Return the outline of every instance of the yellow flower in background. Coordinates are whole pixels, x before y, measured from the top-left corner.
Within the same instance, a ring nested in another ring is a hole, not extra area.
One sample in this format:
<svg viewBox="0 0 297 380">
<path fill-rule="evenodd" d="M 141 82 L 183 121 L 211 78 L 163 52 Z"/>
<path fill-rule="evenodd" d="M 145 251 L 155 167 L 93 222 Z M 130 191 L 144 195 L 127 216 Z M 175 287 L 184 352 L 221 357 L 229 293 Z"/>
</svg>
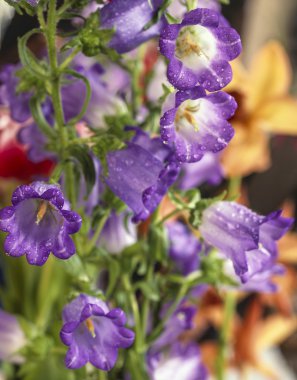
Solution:
<svg viewBox="0 0 297 380">
<path fill-rule="evenodd" d="M 297 100 L 289 94 L 292 77 L 290 62 L 284 49 L 278 42 L 273 41 L 266 44 L 255 56 L 249 71 L 246 70 L 241 62 L 237 59 L 233 65 L 234 77 L 232 83 L 225 89 L 237 99 L 239 106 L 237 111 L 231 122 L 235 130 L 235 136 L 222 155 L 222 160 L 227 176 L 245 176 L 253 172 L 262 171 L 269 167 L 270 161 L 269 143 L 271 135 L 297 135 Z"/>
</svg>

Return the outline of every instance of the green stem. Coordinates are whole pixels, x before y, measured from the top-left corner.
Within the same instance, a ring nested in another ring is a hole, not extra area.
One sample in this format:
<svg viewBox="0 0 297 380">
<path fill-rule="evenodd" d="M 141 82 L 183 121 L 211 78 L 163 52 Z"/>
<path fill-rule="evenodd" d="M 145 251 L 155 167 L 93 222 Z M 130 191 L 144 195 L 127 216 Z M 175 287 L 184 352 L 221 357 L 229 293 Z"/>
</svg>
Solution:
<svg viewBox="0 0 297 380">
<path fill-rule="evenodd" d="M 228 351 L 230 340 L 230 332 L 232 325 L 232 321 L 234 316 L 236 305 L 236 298 L 235 293 L 230 293 L 226 294 L 224 309 L 223 323 L 221 328 L 219 342 L 219 349 L 217 358 L 216 363 L 216 371 L 218 380 L 224 380 L 226 379 L 225 375 L 228 357 Z"/>
<path fill-rule="evenodd" d="M 142 352 L 144 347 L 143 343 L 143 339 L 142 328 L 141 319 L 138 304 L 135 294 L 130 281 L 129 275 L 123 275 L 122 279 L 123 283 L 123 285 L 128 295 L 128 297 L 131 309 L 133 314 L 135 325 L 135 347 L 136 353 L 140 353 Z"/>
<path fill-rule="evenodd" d="M 108 211 L 100 220 L 95 231 L 93 236 L 88 245 L 86 249 L 87 254 L 90 254 L 92 250 L 96 244 L 104 226 L 110 214 L 110 211 Z"/>
<path fill-rule="evenodd" d="M 98 375 L 98 380 L 107 380 L 107 373 L 103 371 L 99 370 Z"/>
<path fill-rule="evenodd" d="M 180 209 L 176 209 L 172 211 L 166 215 L 160 220 L 156 223 L 156 227 L 158 227 L 164 224 L 164 222 L 165 222 L 172 217 L 181 212 L 181 210 Z"/>
<path fill-rule="evenodd" d="M 233 200 L 239 197 L 240 195 L 242 179 L 241 177 L 231 177 L 228 184 L 228 198 L 229 200 Z"/>
</svg>

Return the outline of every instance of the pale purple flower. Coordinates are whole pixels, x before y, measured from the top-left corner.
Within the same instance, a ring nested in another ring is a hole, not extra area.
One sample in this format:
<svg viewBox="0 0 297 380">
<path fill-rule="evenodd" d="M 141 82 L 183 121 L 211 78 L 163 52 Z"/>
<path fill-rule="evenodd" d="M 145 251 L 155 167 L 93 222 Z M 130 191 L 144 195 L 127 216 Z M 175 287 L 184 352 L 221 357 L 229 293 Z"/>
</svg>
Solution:
<svg viewBox="0 0 297 380">
<path fill-rule="evenodd" d="M 206 369 L 201 360 L 199 348 L 193 343 L 188 344 L 176 343 L 171 346 L 169 350 L 156 354 L 148 355 L 148 365 L 150 377 L 151 380 L 204 380 L 208 379 L 208 374 Z"/>
<path fill-rule="evenodd" d="M 229 62 L 237 57 L 241 51 L 241 43 L 240 38 L 236 31 L 230 27 L 225 25 L 221 26 L 221 18 L 219 13 L 214 10 L 203 8 L 199 8 L 187 13 L 180 24 L 168 24 L 162 31 L 160 37 L 160 51 L 169 61 L 167 73 L 169 82 L 175 87 L 179 89 L 188 89 L 192 88 L 198 84 L 210 91 L 216 91 L 226 86 L 232 80 L 232 70 Z"/>
<path fill-rule="evenodd" d="M 251 277 L 258 273 L 265 271 L 274 264 L 278 253 L 276 242 L 283 236 L 293 223 L 293 219 L 281 217 L 281 211 L 274 212 L 266 216 L 259 215 L 244 206 L 234 202 L 220 201 L 212 205 L 203 211 L 201 224 L 199 230 L 202 236 L 207 242 L 215 247 L 225 256 L 232 260 L 236 274 L 243 282 L 247 282 Z"/>
<path fill-rule="evenodd" d="M 166 227 L 168 231 L 170 245 L 169 248 L 169 256 L 174 262 L 179 271 L 181 271 L 185 276 L 192 272 L 199 269 L 199 265 L 200 261 L 199 254 L 201 250 L 201 244 L 199 241 L 183 223 L 176 221 L 176 222 L 167 223 Z"/>
<path fill-rule="evenodd" d="M 237 107 L 237 105 L 233 97 L 224 92 L 218 92 L 207 95 L 202 87 L 197 86 L 189 90 L 179 91 L 174 95 L 170 95 L 164 106 L 164 113 L 160 120 L 162 140 L 174 148 L 177 159 L 181 162 L 198 162 L 208 152 L 216 153 L 225 148 L 234 135 L 234 131 L 231 125 L 227 120 L 232 117 Z"/>
<path fill-rule="evenodd" d="M 150 354 L 160 352 L 167 347 L 177 342 L 181 334 L 187 330 L 193 328 L 193 318 L 197 310 L 197 308 L 193 306 L 188 306 L 178 306 L 176 310 L 172 316 L 168 320 L 165 325 L 162 333 L 152 345 L 149 352 Z M 167 311 L 171 304 L 166 304 L 161 312 L 160 319 L 162 320 L 166 314 Z"/>
<path fill-rule="evenodd" d="M 15 316 L 0 309 L 0 360 L 17 364 L 20 364 L 24 362 L 24 358 L 22 356 L 19 352 L 26 344 L 27 342 L 24 332 L 21 328 L 20 324 Z"/>
<path fill-rule="evenodd" d="M 58 185 L 47 184 L 43 182 L 35 182 L 29 185 L 22 185 L 17 188 L 12 195 L 12 206 L 6 207 L 0 210 L 0 229 L 8 234 L 4 243 L 4 250 L 8 255 L 16 257 L 26 255 L 27 261 L 31 264 L 41 266 L 46 262 L 51 252 L 58 258 L 63 259 L 67 259 L 75 253 L 75 246 L 72 239 L 69 235 L 76 233 L 80 228 L 82 220 L 78 214 L 65 208 L 63 194 Z"/>
<path fill-rule="evenodd" d="M 133 344 L 134 338 L 134 332 L 124 327 L 126 323 L 126 317 L 124 311 L 118 308 L 110 310 L 106 303 L 97 298 L 82 294 L 65 306 L 63 312 L 63 318 L 64 324 L 60 333 L 61 340 L 65 345 L 69 346 L 65 361 L 66 366 L 70 369 L 76 369 L 85 365 L 89 362 L 96 367 L 107 372 L 115 366 L 119 348 L 128 348 Z"/>
<path fill-rule="evenodd" d="M 108 253 L 114 254 L 118 254 L 124 249 L 137 242 L 137 230 L 135 224 L 131 223 L 131 218 L 124 212 L 118 214 L 113 211 L 110 216 L 107 220 L 102 231 L 98 241 L 97 245 L 106 249 Z"/>
<path fill-rule="evenodd" d="M 221 183 L 224 177 L 223 166 L 220 164 L 219 155 L 211 152 L 207 152 L 200 161 L 193 163 L 186 163 L 182 165 L 181 176 L 180 180 L 178 182 L 178 187 L 184 191 L 198 187 L 203 184 L 206 183 L 210 185 L 217 185 Z"/>
</svg>

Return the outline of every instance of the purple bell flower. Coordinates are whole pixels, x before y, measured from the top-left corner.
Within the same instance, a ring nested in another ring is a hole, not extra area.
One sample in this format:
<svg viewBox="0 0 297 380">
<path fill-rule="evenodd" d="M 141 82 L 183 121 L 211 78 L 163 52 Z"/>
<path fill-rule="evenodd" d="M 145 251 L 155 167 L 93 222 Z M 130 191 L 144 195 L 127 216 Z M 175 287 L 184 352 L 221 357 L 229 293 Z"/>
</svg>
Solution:
<svg viewBox="0 0 297 380">
<path fill-rule="evenodd" d="M 148 365 L 150 377 L 151 380 L 204 380 L 208 379 L 208 374 L 205 366 L 201 363 L 200 352 L 197 346 L 191 343 L 186 345 L 180 343 L 176 343 L 171 346 L 169 350 L 165 352 L 151 355 L 148 356 Z"/>
<path fill-rule="evenodd" d="M 276 242 L 283 236 L 293 223 L 293 219 L 281 217 L 281 211 L 274 212 L 265 217 L 257 214 L 246 207 L 234 202 L 221 201 L 212 205 L 205 210 L 202 215 L 202 222 L 199 230 L 202 236 L 207 242 L 215 247 L 225 256 L 232 260 L 236 275 L 239 276 L 242 282 L 247 282 L 254 274 L 263 272 L 274 263 L 278 254 Z"/>
<path fill-rule="evenodd" d="M 137 133 L 131 142 L 127 142 L 127 148 L 121 150 L 109 152 L 107 157 L 108 169 L 108 176 L 105 181 L 110 188 L 134 213 L 132 221 L 136 223 L 146 219 L 153 212 L 177 177 L 179 173 L 179 165 L 175 160 L 169 147 L 165 146 L 159 138 L 151 138 L 144 132 L 136 128 Z"/>
<path fill-rule="evenodd" d="M 25 335 L 17 319 L 14 315 L 8 313 L 0 309 L 0 360 L 1 360 L 17 364 L 20 364 L 24 362 L 24 358 L 18 353 L 27 343 Z"/>
<path fill-rule="evenodd" d="M 169 61 L 167 73 L 168 79 L 171 84 L 178 89 L 189 89 L 199 84 L 209 91 L 216 91 L 226 86 L 232 80 L 232 70 L 229 62 L 237 57 L 241 51 L 241 43 L 240 38 L 236 31 L 230 27 L 225 25 L 221 26 L 221 18 L 219 13 L 213 10 L 204 8 L 198 8 L 186 14 L 180 24 L 168 24 L 162 31 L 160 37 L 160 51 Z"/>
<path fill-rule="evenodd" d="M 126 320 L 125 313 L 120 309 L 109 309 L 105 302 L 99 299 L 82 294 L 65 306 L 63 312 L 63 318 L 64 324 L 60 333 L 61 340 L 65 345 L 69 346 L 65 361 L 66 365 L 69 369 L 75 369 L 80 368 L 89 362 L 94 366 L 102 370 L 107 371 L 111 370 L 114 366 L 116 362 L 118 354 L 118 349 L 130 347 L 133 343 L 134 339 L 134 332 L 124 327 Z"/>
<path fill-rule="evenodd" d="M 202 87 L 198 86 L 190 90 L 183 91 L 179 91 L 175 94 L 175 98 L 171 95 L 164 107 L 164 113 L 160 120 L 161 130 L 161 137 L 164 142 L 169 144 L 174 147 L 177 159 L 182 162 L 198 162 L 208 152 L 216 153 L 225 148 L 234 135 L 234 131 L 231 125 L 227 120 L 232 117 L 237 107 L 237 105 L 233 97 L 226 93 L 222 92 L 218 92 L 207 95 Z"/>
<path fill-rule="evenodd" d="M 14 192 L 12 196 L 12 206 L 6 207 L 0 210 L 0 229 L 8 234 L 5 240 L 4 247 L 6 253 L 11 256 L 18 257 L 26 254 L 28 263 L 41 266 L 46 262 L 51 252 L 58 258 L 63 259 L 67 259 L 75 253 L 75 246 L 69 235 L 75 233 L 80 229 L 82 221 L 80 216 L 76 213 L 64 208 L 64 195 L 58 186 L 41 182 L 35 182 L 29 185 L 20 185 Z"/>
<path fill-rule="evenodd" d="M 137 242 L 137 230 L 135 224 L 131 223 L 131 218 L 124 212 L 117 214 L 113 211 L 105 224 L 98 241 L 97 245 L 106 249 L 106 251 L 112 254 L 117 254 L 121 253 L 123 249 Z M 128 218 L 126 222 L 125 224 L 125 218 Z"/>
<path fill-rule="evenodd" d="M 196 270 L 198 270 L 200 261 L 199 257 L 199 253 L 201 250 L 201 244 L 198 240 L 184 224 L 180 222 L 173 222 L 166 225 L 168 231 L 170 244 L 169 253 L 170 258 L 173 260 L 177 267 L 182 273 L 182 274 L 187 275 Z"/>
<path fill-rule="evenodd" d="M 129 52 L 150 39 L 159 35 L 161 30 L 165 23 L 165 19 L 163 17 L 155 24 L 150 27 L 146 30 L 143 29 L 151 20 L 158 9 L 162 4 L 162 0 L 151 0 L 150 2 L 147 0 L 131 0 L 127 1 L 119 0 L 115 0 L 105 5 L 100 11 L 100 15 L 101 27 L 104 29 L 115 29 L 115 32 L 109 44 L 110 47 L 114 49 L 119 53 L 124 53 Z"/>
</svg>

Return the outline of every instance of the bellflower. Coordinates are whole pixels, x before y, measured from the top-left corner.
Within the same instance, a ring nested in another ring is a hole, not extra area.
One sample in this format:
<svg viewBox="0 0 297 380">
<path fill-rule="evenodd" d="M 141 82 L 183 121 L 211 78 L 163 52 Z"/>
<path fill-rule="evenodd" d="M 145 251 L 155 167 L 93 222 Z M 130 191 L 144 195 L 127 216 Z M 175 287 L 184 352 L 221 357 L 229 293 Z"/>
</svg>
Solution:
<svg viewBox="0 0 297 380">
<path fill-rule="evenodd" d="M 219 155 L 211 152 L 207 152 L 200 161 L 193 163 L 185 163 L 182 167 L 181 177 L 179 181 L 179 188 L 185 191 L 199 186 L 205 183 L 212 185 L 217 185 L 221 183 L 224 176 L 223 169 L 220 163 L 219 159 Z"/>
<path fill-rule="evenodd" d="M 198 255 L 201 250 L 201 245 L 199 241 L 183 223 L 179 222 L 174 222 L 167 224 L 170 246 L 169 250 L 169 254 L 170 258 L 174 261 L 178 269 L 185 275 L 187 275 L 193 271 L 198 270 L 199 266 L 199 255 Z"/>
<path fill-rule="evenodd" d="M 126 53 L 136 48 L 136 47 L 154 37 L 158 36 L 165 22 L 163 17 L 156 23 L 147 29 L 144 28 L 151 20 L 162 4 L 162 0 L 154 0 L 150 1 L 144 0 L 130 0 L 127 2 L 120 0 L 115 0 L 105 5 L 100 11 L 100 15 L 101 27 L 104 29 L 114 29 L 115 32 L 109 44 L 110 47 L 114 49 L 119 53 Z"/>
<path fill-rule="evenodd" d="M 229 62 L 237 57 L 241 51 L 241 43 L 240 38 L 236 31 L 227 25 L 220 26 L 220 14 L 214 10 L 203 8 L 198 8 L 186 14 L 180 24 L 168 24 L 162 31 L 160 37 L 160 51 L 169 61 L 167 73 L 169 82 L 175 87 L 179 89 L 189 89 L 199 84 L 209 91 L 216 91 L 226 86 L 232 80 L 232 71 Z"/>
<path fill-rule="evenodd" d="M 197 346 L 191 343 L 186 345 L 179 343 L 174 343 L 167 352 L 149 355 L 148 360 L 148 365 L 150 377 L 151 380 L 206 380 L 208 376 L 207 370 L 201 362 L 200 352 Z"/>
<path fill-rule="evenodd" d="M 128 143 L 125 149 L 110 152 L 107 157 L 108 169 L 108 176 L 105 181 L 110 188 L 134 213 L 133 222 L 137 222 L 147 219 L 149 215 L 153 212 L 158 205 L 170 186 L 175 182 L 179 172 L 179 165 L 175 160 L 169 147 L 165 146 L 159 138 L 151 138 L 144 132 L 138 129 L 135 137 Z"/>
<path fill-rule="evenodd" d="M 161 130 L 161 137 L 164 142 L 169 144 L 174 148 L 177 159 L 182 162 L 194 162 L 198 161 L 208 152 L 216 153 L 224 149 L 232 138 L 234 133 L 232 126 L 227 121 L 235 112 L 237 105 L 233 97 L 226 93 L 222 92 L 218 92 L 207 95 L 202 87 L 198 86 L 190 90 L 182 91 L 178 91 L 175 96 L 171 95 L 168 99 L 164 106 L 164 113 L 160 120 Z"/>
<path fill-rule="evenodd" d="M 232 260 L 234 266 L 235 272 L 243 282 L 247 282 L 252 276 L 265 270 L 274 263 L 277 256 L 277 250 L 276 241 L 282 237 L 292 224 L 293 220 L 281 216 L 281 211 L 274 212 L 266 216 L 259 215 L 247 208 L 234 202 L 220 201 L 212 205 L 205 210 L 202 215 L 202 222 L 199 230 L 203 238 L 210 244 L 217 248 L 224 255 Z"/>
<path fill-rule="evenodd" d="M 26 255 L 27 260 L 30 264 L 42 266 L 47 260 L 51 252 L 58 258 L 63 259 L 67 259 L 75 253 L 75 246 L 69 235 L 77 232 L 80 228 L 82 220 L 78 214 L 64 208 L 64 198 L 63 194 L 58 186 L 41 182 L 35 182 L 29 185 L 20 185 L 14 192 L 12 196 L 12 206 L 6 207 L 0 210 L 0 229 L 8 234 L 5 240 L 4 249 L 8 255 L 16 257 Z"/>
<path fill-rule="evenodd" d="M 8 313 L 0 309 L 0 360 L 8 361 L 9 362 L 18 364 L 22 363 L 25 359 L 17 352 L 20 350 L 26 345 L 26 338 L 22 329 L 17 319 L 14 315 Z"/>
<path fill-rule="evenodd" d="M 105 224 L 98 241 L 98 246 L 103 247 L 111 254 L 119 254 L 123 249 L 137 242 L 137 232 L 135 224 L 131 223 L 131 220 L 125 213 L 117 214 L 113 211 Z M 125 219 L 127 216 L 127 221 L 125 224 Z"/>
<path fill-rule="evenodd" d="M 133 344 L 134 338 L 134 332 L 124 327 L 126 320 L 125 313 L 120 309 L 109 309 L 105 302 L 96 298 L 82 294 L 65 306 L 63 312 L 63 319 L 64 323 L 60 335 L 62 342 L 69 347 L 65 360 L 66 366 L 70 369 L 76 369 L 85 365 L 89 362 L 96 367 L 102 370 L 107 371 L 111 370 L 114 366 L 116 362 L 119 348 L 128 348 Z"/>
</svg>

